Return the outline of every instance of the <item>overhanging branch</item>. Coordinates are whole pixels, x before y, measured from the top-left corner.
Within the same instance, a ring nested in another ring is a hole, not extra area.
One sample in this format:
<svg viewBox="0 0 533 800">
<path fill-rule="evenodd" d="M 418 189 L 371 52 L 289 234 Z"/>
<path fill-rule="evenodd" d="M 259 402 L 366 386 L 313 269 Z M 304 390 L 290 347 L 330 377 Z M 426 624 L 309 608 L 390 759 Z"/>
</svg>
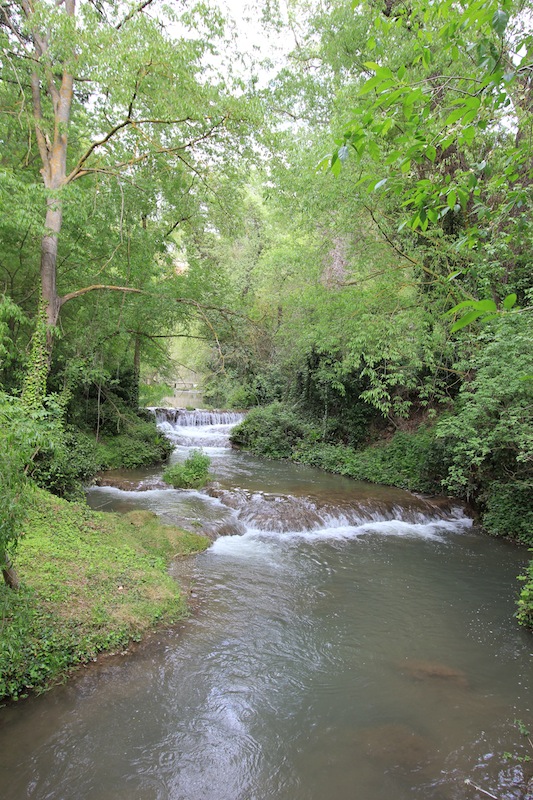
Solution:
<svg viewBox="0 0 533 800">
<path fill-rule="evenodd" d="M 126 293 L 134 293 L 139 294 L 143 293 L 143 290 L 137 288 L 120 286 L 110 285 L 95 284 L 64 295 L 59 300 L 60 308 L 67 302 L 73 299 L 84 295 L 90 292 L 95 291 L 103 290 L 118 291 Z"/>
</svg>

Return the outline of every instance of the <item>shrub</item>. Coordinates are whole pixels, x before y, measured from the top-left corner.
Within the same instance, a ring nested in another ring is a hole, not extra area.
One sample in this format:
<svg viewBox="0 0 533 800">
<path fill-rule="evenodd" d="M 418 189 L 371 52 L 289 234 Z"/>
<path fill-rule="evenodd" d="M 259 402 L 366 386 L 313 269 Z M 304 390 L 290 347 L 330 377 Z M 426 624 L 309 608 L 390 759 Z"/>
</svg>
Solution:
<svg viewBox="0 0 533 800">
<path fill-rule="evenodd" d="M 533 352 L 531 348 L 531 339 L 533 331 L 531 313 L 505 315 L 479 337 L 480 347 L 467 367 L 476 371 L 472 381 L 463 383 L 456 407 L 456 413 L 443 418 L 437 425 L 437 435 L 446 442 L 446 448 L 452 455 L 445 486 L 454 494 L 468 498 L 488 495 L 494 482 L 506 483 L 527 480 L 533 452 Z"/>
<path fill-rule="evenodd" d="M 78 499 L 83 495 L 82 485 L 86 483 L 103 467 L 104 463 L 98 454 L 96 444 L 93 437 L 73 429 L 68 429 L 56 441 L 53 448 L 41 450 L 35 459 L 30 470 L 30 475 L 37 485 L 58 496 L 68 499 Z"/>
<path fill-rule="evenodd" d="M 233 429 L 230 438 L 233 444 L 244 447 L 259 455 L 265 456 L 272 459 L 285 459 L 291 457 L 297 445 L 303 441 L 315 441 L 319 436 L 318 431 L 312 426 L 301 419 L 295 412 L 276 401 L 267 407 L 252 409 L 242 423 Z"/>
<path fill-rule="evenodd" d="M 183 464 L 176 464 L 166 468 L 162 476 L 164 481 L 176 488 L 200 488 L 208 482 L 209 476 L 210 458 L 199 450 L 194 450 Z"/>
<path fill-rule="evenodd" d="M 533 559 L 529 565 L 525 575 L 519 576 L 520 580 L 525 581 L 518 601 L 518 610 L 516 615 L 519 623 L 528 627 L 533 628 Z"/>
<path fill-rule="evenodd" d="M 144 420 L 132 416 L 124 427 L 124 432 L 114 436 L 107 435 L 105 439 L 99 446 L 98 453 L 103 466 L 107 468 L 135 468 L 141 466 L 146 466 L 164 461 L 173 450 L 173 446 L 167 438 L 158 430 L 154 419 Z"/>
<path fill-rule="evenodd" d="M 533 491 L 533 481 L 524 480 L 506 483 L 494 482 L 489 488 L 486 503 L 486 509 L 482 519 L 484 526 L 491 534 L 510 537 L 528 545 L 533 545 L 533 509 L 532 505 Z"/>
<path fill-rule="evenodd" d="M 446 473 L 446 456 L 441 443 L 436 440 L 433 430 L 422 426 L 416 433 L 397 432 L 389 442 L 375 445 L 359 450 L 347 446 L 318 443 L 309 446 L 304 443 L 294 452 L 295 460 L 356 479 L 418 491 L 433 493 L 441 491 L 441 481 Z"/>
</svg>

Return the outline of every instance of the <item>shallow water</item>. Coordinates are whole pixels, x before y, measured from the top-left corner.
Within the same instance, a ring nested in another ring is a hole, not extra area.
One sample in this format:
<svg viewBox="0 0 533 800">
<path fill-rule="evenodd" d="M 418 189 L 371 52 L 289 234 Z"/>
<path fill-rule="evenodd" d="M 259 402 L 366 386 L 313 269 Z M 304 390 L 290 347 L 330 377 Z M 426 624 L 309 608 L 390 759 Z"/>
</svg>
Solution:
<svg viewBox="0 0 533 800">
<path fill-rule="evenodd" d="M 524 771 L 515 757 L 506 760 L 503 754 L 525 755 L 524 740 L 513 720 L 532 722 L 531 704 L 533 639 L 513 622 L 518 574 L 528 555 L 508 543 L 493 540 L 477 532 L 460 509 L 447 502 L 434 503 L 400 491 L 374 487 L 294 465 L 265 462 L 227 449 L 216 431 L 205 430 L 203 446 L 212 456 L 216 483 L 210 494 L 166 489 L 127 493 L 107 486 L 91 490 L 88 501 L 96 508 L 151 508 L 167 519 L 225 534 L 195 561 L 193 592 L 200 603 L 193 617 L 180 628 L 163 631 L 131 655 L 114 657 L 79 673 L 67 686 L 0 711 L 0 750 L 1 796 L 7 800 L 61 798 L 199 800 L 383 800 L 415 798 L 446 800 L 481 797 L 464 780 L 468 779 L 501 798 L 524 798 Z M 175 459 L 183 458 L 199 432 L 184 431 Z M 147 481 L 154 477 L 140 472 L 134 478 Z"/>
</svg>

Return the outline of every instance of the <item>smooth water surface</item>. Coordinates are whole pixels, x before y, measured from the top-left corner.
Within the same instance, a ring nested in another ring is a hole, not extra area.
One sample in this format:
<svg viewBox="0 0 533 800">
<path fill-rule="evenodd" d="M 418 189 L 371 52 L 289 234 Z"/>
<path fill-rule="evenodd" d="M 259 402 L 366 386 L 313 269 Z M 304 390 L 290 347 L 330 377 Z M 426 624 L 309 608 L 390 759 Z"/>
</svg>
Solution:
<svg viewBox="0 0 533 800">
<path fill-rule="evenodd" d="M 212 457 L 216 483 L 208 493 L 155 488 L 133 492 L 105 486 L 89 491 L 91 506 L 122 510 L 138 507 L 154 509 L 166 519 L 224 534 L 194 562 L 194 594 L 200 603 L 192 618 L 178 629 L 165 630 L 131 655 L 113 657 L 78 673 L 68 685 L 0 711 L 0 796 L 5 800 L 90 798 L 94 800 L 369 800 L 452 800 L 482 797 L 464 780 L 469 780 L 500 798 L 525 798 L 528 765 L 516 760 L 527 751 L 514 719 L 530 725 L 533 639 L 513 622 L 518 574 L 528 555 L 514 546 L 480 535 L 460 509 L 445 501 L 431 502 L 400 491 L 358 483 L 300 466 L 262 461 L 230 450 L 225 437 L 232 421 L 177 424 L 177 420 L 162 420 L 177 442 L 176 459 L 183 459 L 193 446 L 202 446 Z M 128 474 L 145 488 L 154 485 L 154 473 Z"/>
</svg>

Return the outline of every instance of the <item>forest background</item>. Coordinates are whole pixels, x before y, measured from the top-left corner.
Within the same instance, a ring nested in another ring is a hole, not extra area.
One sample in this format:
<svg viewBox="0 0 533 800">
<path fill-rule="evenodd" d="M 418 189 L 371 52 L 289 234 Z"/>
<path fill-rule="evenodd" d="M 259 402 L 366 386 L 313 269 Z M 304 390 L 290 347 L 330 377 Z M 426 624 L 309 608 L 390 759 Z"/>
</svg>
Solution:
<svg viewBox="0 0 533 800">
<path fill-rule="evenodd" d="M 488 532 L 533 544 L 533 451 L 532 250 L 533 42 L 530 2 L 424 2 L 324 0 L 260 4 L 251 16 L 279 50 L 245 52 L 237 30 L 218 7 L 205 3 L 110 2 L 2 0 L 0 22 L 0 292 L 0 474 L 4 501 L 0 515 L 0 559 L 7 583 L 18 583 L 11 565 L 35 484 L 64 498 L 80 498 L 82 484 L 102 468 L 138 465 L 166 457 L 169 446 L 138 406 L 153 404 L 166 392 L 147 385 L 146 377 L 173 377 L 172 342 L 185 340 L 194 367 L 206 374 L 205 395 L 215 407 L 253 408 L 233 441 L 271 458 L 291 458 L 354 477 L 431 493 L 449 493 L 473 504 Z M 519 621 L 533 625 L 533 572 L 531 567 L 519 602 Z"/>
</svg>

